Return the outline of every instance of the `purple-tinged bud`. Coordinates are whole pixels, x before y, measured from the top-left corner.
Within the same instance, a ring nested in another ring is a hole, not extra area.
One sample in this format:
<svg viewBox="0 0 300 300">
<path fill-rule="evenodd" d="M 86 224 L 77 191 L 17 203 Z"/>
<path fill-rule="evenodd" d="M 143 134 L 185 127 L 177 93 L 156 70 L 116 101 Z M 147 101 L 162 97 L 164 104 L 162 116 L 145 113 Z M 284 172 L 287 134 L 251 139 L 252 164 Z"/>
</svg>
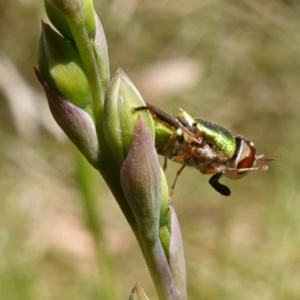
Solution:
<svg viewBox="0 0 300 300">
<path fill-rule="evenodd" d="M 75 106 L 71 103 L 62 97 L 51 88 L 43 78 L 40 72 L 36 68 L 35 70 L 36 76 L 42 85 L 44 89 L 47 96 L 50 109 L 53 116 L 58 124 L 70 139 L 77 147 L 91 164 L 94 166 L 96 166 L 98 159 L 99 152 L 99 148 L 96 130 L 94 123 L 90 115 L 82 109 Z"/>
<path fill-rule="evenodd" d="M 149 298 L 148 298 L 140 284 L 137 282 L 133 288 L 130 295 L 128 300 L 149 300 Z"/>
<path fill-rule="evenodd" d="M 133 139 L 127 156 L 121 168 L 121 183 L 125 196 L 138 224 L 138 231 L 143 239 L 148 242 L 152 242 L 156 240 L 158 236 L 161 202 L 161 178 L 160 167 L 153 139 L 140 116 L 136 122 Z"/>
<path fill-rule="evenodd" d="M 132 142 L 136 121 L 139 115 L 141 116 L 151 135 L 154 139 L 154 127 L 152 117 L 148 111 L 141 111 L 134 113 L 132 109 L 142 106 L 146 106 L 140 94 L 132 82 L 124 72 L 120 68 L 113 77 L 109 84 L 104 109 L 104 134 L 112 154 L 120 166 L 122 164 L 126 157 Z"/>
<path fill-rule="evenodd" d="M 47 24 L 43 23 L 43 29 L 39 46 L 39 57 L 38 61 L 39 69 L 41 73 L 49 85 L 64 98 L 71 102 L 73 104 L 87 111 L 90 111 L 91 98 L 91 94 L 88 81 L 83 69 L 79 55 L 70 43 L 56 32 Z"/>
</svg>

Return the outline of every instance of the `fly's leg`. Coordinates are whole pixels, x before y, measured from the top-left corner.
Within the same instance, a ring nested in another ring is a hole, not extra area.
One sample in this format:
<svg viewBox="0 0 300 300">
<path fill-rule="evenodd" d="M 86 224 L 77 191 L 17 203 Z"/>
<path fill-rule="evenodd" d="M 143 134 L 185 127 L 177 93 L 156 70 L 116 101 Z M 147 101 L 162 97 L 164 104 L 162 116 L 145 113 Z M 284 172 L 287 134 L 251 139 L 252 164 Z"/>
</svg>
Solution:
<svg viewBox="0 0 300 300">
<path fill-rule="evenodd" d="M 181 173 L 186 166 L 189 160 L 190 159 L 187 159 L 177 172 L 175 178 L 171 187 L 171 188 L 169 196 L 169 200 L 171 203 L 171 198 L 172 198 L 175 186 L 178 178 Z"/>
<path fill-rule="evenodd" d="M 165 172 L 167 168 L 167 158 L 164 158 L 163 171 Z"/>
<path fill-rule="evenodd" d="M 239 173 L 254 171 L 266 171 L 268 170 L 268 166 L 266 165 L 265 165 L 258 167 L 242 168 L 227 168 L 226 171 L 237 171 L 235 172 Z"/>
<path fill-rule="evenodd" d="M 153 119 L 162 124 L 168 128 L 173 131 L 176 131 L 177 128 L 180 127 L 180 123 L 174 118 L 163 111 L 152 105 L 148 103 L 147 102 L 146 106 L 142 106 L 134 108 L 132 110 L 133 113 L 140 111 L 148 110 L 151 114 L 153 118 Z"/>
<path fill-rule="evenodd" d="M 162 155 L 167 151 L 169 147 L 170 147 L 175 143 L 178 138 L 178 137 L 182 137 L 175 132 L 171 137 L 167 143 L 163 146 L 158 149 L 157 150 L 158 153 Z"/>
<path fill-rule="evenodd" d="M 175 157 L 174 156 L 174 160 L 178 162 L 182 161 L 183 163 L 182 165 L 177 172 L 175 178 L 171 187 L 171 190 L 169 196 L 169 200 L 171 203 L 171 198 L 172 198 L 175 186 L 178 178 L 182 172 L 189 162 L 195 150 L 195 147 L 191 147 L 181 154 Z"/>
</svg>

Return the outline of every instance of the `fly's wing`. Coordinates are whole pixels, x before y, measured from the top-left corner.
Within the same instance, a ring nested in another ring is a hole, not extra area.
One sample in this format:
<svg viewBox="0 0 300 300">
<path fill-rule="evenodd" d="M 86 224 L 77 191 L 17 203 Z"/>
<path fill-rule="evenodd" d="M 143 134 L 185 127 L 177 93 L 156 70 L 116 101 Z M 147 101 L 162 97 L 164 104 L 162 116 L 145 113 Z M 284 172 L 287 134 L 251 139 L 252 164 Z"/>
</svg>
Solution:
<svg viewBox="0 0 300 300">
<path fill-rule="evenodd" d="M 175 118 L 156 107 L 148 103 L 147 102 L 147 107 L 150 112 L 155 120 L 163 125 L 173 131 L 176 131 L 180 125 L 176 119 Z"/>
<path fill-rule="evenodd" d="M 219 155 L 221 159 L 229 159 L 233 157 L 235 153 L 236 149 L 236 144 L 234 136 L 226 129 L 213 122 L 208 121 L 197 118 L 194 118 L 186 112 L 180 108 L 174 108 L 174 115 L 177 120 L 181 125 L 189 130 L 194 136 L 196 138 L 205 142 Z"/>
<path fill-rule="evenodd" d="M 173 112 L 175 118 L 181 125 L 189 130 L 194 133 L 194 131 L 195 119 L 182 109 L 180 108 L 175 108 L 174 107 Z"/>
</svg>

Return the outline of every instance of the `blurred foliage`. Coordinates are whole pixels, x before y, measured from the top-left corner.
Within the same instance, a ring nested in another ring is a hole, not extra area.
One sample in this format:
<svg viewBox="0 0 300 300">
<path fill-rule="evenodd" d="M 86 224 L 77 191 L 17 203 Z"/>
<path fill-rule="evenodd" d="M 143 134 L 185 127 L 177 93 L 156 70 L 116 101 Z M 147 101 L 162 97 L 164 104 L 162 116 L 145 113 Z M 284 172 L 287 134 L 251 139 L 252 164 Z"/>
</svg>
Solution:
<svg viewBox="0 0 300 300">
<path fill-rule="evenodd" d="M 277 160 L 270 164 L 269 172 L 253 173 L 239 181 L 226 181 L 232 192 L 231 198 L 225 198 L 215 192 L 207 183 L 208 178 L 191 169 L 185 169 L 178 181 L 173 199 L 181 225 L 185 248 L 190 299 L 241 299 L 245 300 L 300 299 L 300 184 L 299 134 L 300 130 L 300 4 L 297 0 L 207 1 L 191 0 L 183 1 L 99 0 L 94 2 L 107 36 L 112 74 L 120 65 L 140 89 L 144 99 L 171 113 L 173 106 L 180 106 L 193 115 L 217 122 L 255 142 L 258 151 Z M 78 180 L 78 159 L 74 148 L 57 128 L 47 110 L 45 97 L 31 69 L 36 63 L 41 18 L 46 19 L 42 1 L 23 0 L 0 2 L 0 123 L 0 200 L 0 299 L 13 300 L 28 299 L 95 299 L 97 287 L 103 280 L 95 268 L 96 257 L 92 240 L 85 226 L 85 214 L 80 201 L 86 192 L 86 183 Z M 84 170 L 91 179 L 91 188 L 98 201 L 97 208 L 105 245 L 111 257 L 118 299 L 126 299 L 136 280 L 140 282 L 150 299 L 156 299 L 154 288 L 138 247 L 113 198 L 97 172 Z M 169 162 L 167 174 L 171 183 L 179 166 Z"/>
</svg>

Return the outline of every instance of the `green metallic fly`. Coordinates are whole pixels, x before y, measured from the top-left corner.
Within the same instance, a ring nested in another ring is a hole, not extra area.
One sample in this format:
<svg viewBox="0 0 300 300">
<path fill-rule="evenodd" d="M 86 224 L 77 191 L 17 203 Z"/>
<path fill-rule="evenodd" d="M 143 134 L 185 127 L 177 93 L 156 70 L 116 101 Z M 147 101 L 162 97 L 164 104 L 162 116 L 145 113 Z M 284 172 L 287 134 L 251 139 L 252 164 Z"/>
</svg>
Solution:
<svg viewBox="0 0 300 300">
<path fill-rule="evenodd" d="M 179 108 L 175 108 L 173 117 L 152 105 L 147 103 L 147 106 L 135 108 L 134 111 L 148 110 L 151 114 L 156 123 L 166 127 L 172 132 L 171 136 L 164 144 L 157 147 L 157 152 L 165 158 L 182 164 L 176 175 L 175 179 L 171 188 L 170 197 L 172 195 L 176 182 L 180 174 L 186 166 L 196 167 L 202 174 L 213 174 L 209 182 L 214 189 L 224 196 L 228 196 L 232 193 L 229 188 L 218 181 L 224 176 L 231 179 L 240 179 L 252 171 L 266 171 L 268 166 L 255 167 L 256 161 L 269 161 L 274 160 L 267 158 L 263 155 L 257 155 L 253 143 L 241 136 L 234 136 L 226 129 L 215 123 L 192 117 L 186 112 Z M 166 167 L 166 159 L 165 161 L 165 169 Z"/>
</svg>

